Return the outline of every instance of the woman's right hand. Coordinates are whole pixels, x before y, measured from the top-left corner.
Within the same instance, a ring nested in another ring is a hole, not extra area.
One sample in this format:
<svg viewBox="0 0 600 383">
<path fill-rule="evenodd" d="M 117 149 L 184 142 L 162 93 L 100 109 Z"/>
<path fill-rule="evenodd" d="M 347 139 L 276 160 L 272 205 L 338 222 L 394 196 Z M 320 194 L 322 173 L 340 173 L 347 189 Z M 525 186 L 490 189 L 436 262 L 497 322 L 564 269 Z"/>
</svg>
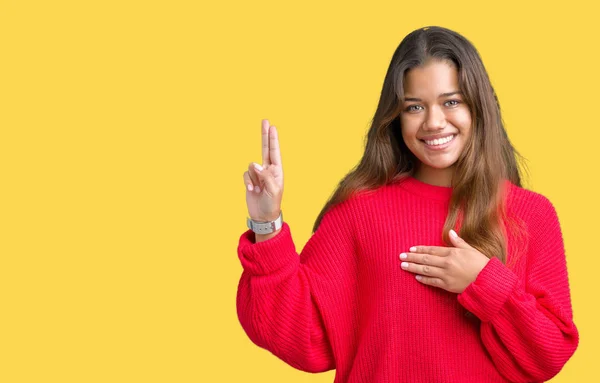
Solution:
<svg viewBox="0 0 600 383">
<path fill-rule="evenodd" d="M 250 163 L 248 169 L 243 176 L 246 187 L 246 201 L 250 218 L 256 221 L 272 221 L 277 219 L 281 211 L 281 205 L 283 190 L 283 174 L 278 136 L 275 126 L 270 126 L 268 119 L 262 119 L 262 166 L 255 163 Z"/>
</svg>

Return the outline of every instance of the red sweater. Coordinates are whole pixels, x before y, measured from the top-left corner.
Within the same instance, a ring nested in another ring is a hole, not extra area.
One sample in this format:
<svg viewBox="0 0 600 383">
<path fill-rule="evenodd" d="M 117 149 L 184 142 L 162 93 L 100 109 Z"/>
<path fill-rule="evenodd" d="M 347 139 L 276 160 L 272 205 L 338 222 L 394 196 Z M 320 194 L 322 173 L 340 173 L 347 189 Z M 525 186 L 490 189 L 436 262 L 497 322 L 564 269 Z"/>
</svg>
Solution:
<svg viewBox="0 0 600 383">
<path fill-rule="evenodd" d="M 546 197 L 507 182 L 507 212 L 510 217 L 520 219 L 525 230 L 520 236 L 509 230 L 507 266 L 496 258 L 491 259 L 473 282 L 460 295 L 422 284 L 410 273 L 400 269 L 399 254 L 414 245 L 445 246 L 442 241 L 442 229 L 447 215 L 452 188 L 429 185 L 410 177 L 378 189 L 372 193 L 363 193 L 335 206 L 325 214 L 318 229 L 298 255 L 286 222 L 278 235 L 264 242 L 254 243 L 254 234 L 249 230 L 240 237 L 238 255 L 244 270 L 238 285 L 237 312 L 241 325 L 251 340 L 295 368 L 309 372 L 319 372 L 336 369 L 335 383 L 382 382 L 532 382 L 548 380 L 558 373 L 577 348 L 579 336 L 573 321 L 563 240 L 556 211 Z"/>
</svg>

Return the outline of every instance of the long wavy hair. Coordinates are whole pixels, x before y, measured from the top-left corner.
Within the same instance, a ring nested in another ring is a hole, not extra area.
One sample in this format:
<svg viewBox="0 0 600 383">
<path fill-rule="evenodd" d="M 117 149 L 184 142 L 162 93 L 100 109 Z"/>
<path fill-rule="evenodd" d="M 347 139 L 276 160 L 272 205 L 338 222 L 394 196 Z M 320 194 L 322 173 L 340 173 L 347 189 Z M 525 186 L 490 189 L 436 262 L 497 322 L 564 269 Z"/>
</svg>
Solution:
<svg viewBox="0 0 600 383">
<path fill-rule="evenodd" d="M 457 69 L 459 85 L 471 114 L 472 132 L 456 164 L 452 182 L 452 194 L 443 231 L 443 242 L 450 244 L 448 232 L 459 224 L 461 238 L 490 258 L 494 255 L 506 264 L 506 218 L 504 206 L 504 185 L 506 180 L 521 187 L 521 176 L 516 157 L 522 158 L 512 146 L 505 131 L 498 100 L 486 70 L 476 49 L 465 37 L 446 28 L 431 26 L 413 31 L 404 38 L 394 53 L 385 77 L 379 103 L 367 134 L 364 154 L 360 161 L 340 182 L 315 221 L 313 232 L 317 229 L 325 213 L 333 206 L 344 201 L 358 192 L 370 191 L 413 175 L 419 162 L 402 140 L 400 116 L 404 91 L 404 76 L 410 69 L 421 66 L 432 59 L 453 63 Z"/>
</svg>

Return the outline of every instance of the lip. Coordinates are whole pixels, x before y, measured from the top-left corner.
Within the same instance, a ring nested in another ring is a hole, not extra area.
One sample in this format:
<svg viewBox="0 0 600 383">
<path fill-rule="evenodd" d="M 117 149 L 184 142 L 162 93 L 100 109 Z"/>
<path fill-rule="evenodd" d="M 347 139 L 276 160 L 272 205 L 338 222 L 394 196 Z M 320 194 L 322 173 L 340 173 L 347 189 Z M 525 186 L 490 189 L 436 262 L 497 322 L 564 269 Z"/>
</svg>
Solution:
<svg viewBox="0 0 600 383">
<path fill-rule="evenodd" d="M 435 151 L 443 150 L 449 147 L 455 141 L 457 134 L 447 134 L 443 135 L 439 135 L 427 137 L 427 140 L 430 140 L 442 138 L 453 136 L 455 137 L 450 141 L 446 143 L 445 144 L 432 146 L 427 144 L 424 139 L 421 139 L 421 140 L 426 148 L 430 150 Z"/>
</svg>

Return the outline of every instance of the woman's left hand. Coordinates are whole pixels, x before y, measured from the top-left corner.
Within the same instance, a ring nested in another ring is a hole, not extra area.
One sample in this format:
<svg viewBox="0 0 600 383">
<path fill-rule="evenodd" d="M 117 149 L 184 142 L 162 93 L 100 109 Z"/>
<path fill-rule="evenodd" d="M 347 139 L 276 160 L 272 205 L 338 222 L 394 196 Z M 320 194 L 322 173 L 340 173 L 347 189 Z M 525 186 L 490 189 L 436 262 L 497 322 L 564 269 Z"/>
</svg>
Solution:
<svg viewBox="0 0 600 383">
<path fill-rule="evenodd" d="M 404 270 L 417 274 L 416 278 L 419 282 L 446 290 L 455 293 L 462 293 L 469 284 L 473 282 L 481 271 L 489 262 L 489 258 L 468 244 L 451 229 L 450 234 L 451 243 L 456 247 L 420 246 L 410 247 L 410 252 L 400 254 L 401 266 Z"/>
</svg>

